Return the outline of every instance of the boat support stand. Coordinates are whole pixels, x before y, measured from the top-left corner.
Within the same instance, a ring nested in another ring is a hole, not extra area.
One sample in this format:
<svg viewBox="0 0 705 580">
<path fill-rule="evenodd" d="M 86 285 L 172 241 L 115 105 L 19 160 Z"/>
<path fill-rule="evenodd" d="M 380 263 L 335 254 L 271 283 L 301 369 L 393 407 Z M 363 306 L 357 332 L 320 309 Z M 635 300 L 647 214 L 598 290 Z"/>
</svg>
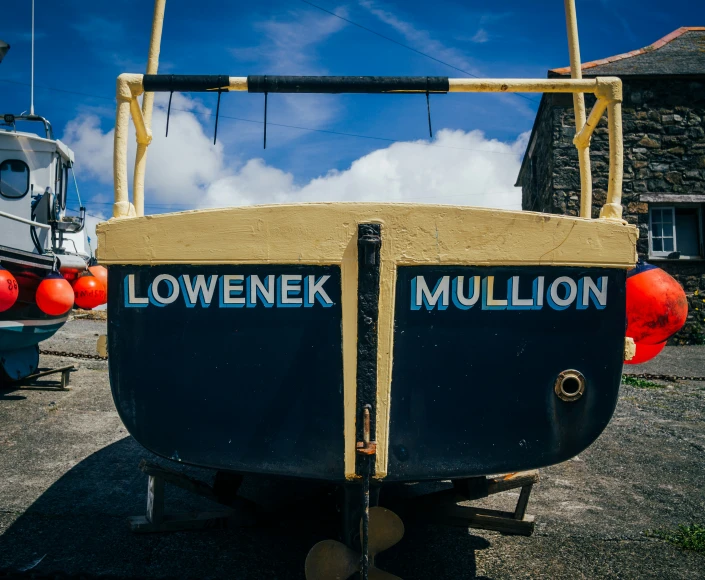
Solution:
<svg viewBox="0 0 705 580">
<path fill-rule="evenodd" d="M 465 528 L 472 528 L 496 531 L 504 534 L 530 536 L 534 530 L 534 516 L 525 514 L 533 485 L 539 481 L 539 470 L 533 470 L 494 477 L 477 477 L 454 480 L 452 488 L 414 497 L 403 501 L 398 505 L 390 506 L 396 512 L 409 521 L 437 524 Z M 472 507 L 463 504 L 467 502 L 485 498 L 498 493 L 520 488 L 520 492 L 514 511 L 509 511 Z"/>
<path fill-rule="evenodd" d="M 74 365 L 70 365 L 62 367 L 36 372 L 21 379 L 16 381 L 11 381 L 10 384 L 14 384 L 21 387 L 38 388 L 30 385 L 39 378 L 61 373 L 60 383 L 55 387 L 51 386 L 51 390 L 63 391 L 67 391 L 71 390 L 70 383 L 70 374 L 78 370 Z"/>
<path fill-rule="evenodd" d="M 139 533 L 164 532 L 213 528 L 225 528 L 231 525 L 255 525 L 257 518 L 257 505 L 236 495 L 243 476 L 224 472 L 217 472 L 213 486 L 174 470 L 142 459 L 139 469 L 148 476 L 147 508 L 145 516 L 135 516 L 128 518 L 131 531 Z M 165 483 L 167 483 L 227 507 L 216 511 L 170 514 L 165 511 Z"/>
</svg>

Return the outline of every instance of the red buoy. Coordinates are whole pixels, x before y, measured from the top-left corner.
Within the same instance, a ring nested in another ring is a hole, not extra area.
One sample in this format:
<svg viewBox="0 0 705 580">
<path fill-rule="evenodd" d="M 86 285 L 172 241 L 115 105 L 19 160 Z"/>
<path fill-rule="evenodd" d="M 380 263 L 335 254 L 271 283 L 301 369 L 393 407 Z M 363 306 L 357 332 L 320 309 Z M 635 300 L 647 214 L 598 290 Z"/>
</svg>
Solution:
<svg viewBox="0 0 705 580">
<path fill-rule="evenodd" d="M 37 288 L 36 295 L 36 302 L 39 308 L 46 314 L 53 316 L 58 316 L 66 313 L 72 308 L 74 301 L 74 293 L 69 282 L 64 279 L 58 272 L 52 272 L 42 280 Z"/>
<path fill-rule="evenodd" d="M 18 297 L 19 291 L 19 287 L 17 281 L 11 272 L 1 266 L 0 267 L 0 312 L 6 311 L 14 305 Z"/>
<path fill-rule="evenodd" d="M 74 268 L 62 268 L 60 271 L 61 275 L 71 284 L 79 275 L 79 271 Z"/>
<path fill-rule="evenodd" d="M 102 282 L 90 272 L 85 272 L 74 281 L 73 285 L 73 289 L 75 296 L 75 304 L 79 307 L 85 309 L 92 309 L 100 305 L 105 304 L 106 300 L 106 289 Z"/>
<path fill-rule="evenodd" d="M 641 342 L 635 343 L 636 349 L 635 356 L 630 360 L 625 362 L 625 364 L 638 364 L 646 362 L 654 358 L 664 349 L 666 343 L 665 341 L 654 345 Z"/>
<path fill-rule="evenodd" d="M 108 272 L 107 268 L 101 265 L 94 265 L 96 266 L 91 266 L 87 269 L 103 284 L 107 293 L 108 283 L 107 279 L 108 277 Z"/>
<path fill-rule="evenodd" d="M 627 274 L 626 290 L 627 322 L 626 336 L 633 338 L 636 343 L 656 345 L 665 341 L 683 327 L 687 317 L 688 305 L 684 290 L 676 280 L 663 270 L 644 262 L 639 262 L 636 267 Z"/>
</svg>

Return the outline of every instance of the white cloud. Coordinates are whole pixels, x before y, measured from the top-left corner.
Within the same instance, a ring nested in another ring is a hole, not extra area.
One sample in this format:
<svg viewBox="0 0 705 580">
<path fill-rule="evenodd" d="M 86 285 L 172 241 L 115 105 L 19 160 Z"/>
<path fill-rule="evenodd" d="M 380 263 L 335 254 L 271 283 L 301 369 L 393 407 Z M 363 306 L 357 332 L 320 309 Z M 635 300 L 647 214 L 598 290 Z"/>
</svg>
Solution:
<svg viewBox="0 0 705 580">
<path fill-rule="evenodd" d="M 154 111 L 152 126 L 154 137 L 148 152 L 146 183 L 150 191 L 175 203 L 192 202 L 194 192 L 204 189 L 209 182 L 220 177 L 223 170 L 223 144 L 213 145 L 212 136 L 207 136 L 196 114 L 211 113 L 200 103 L 176 92 L 173 96 L 168 139 L 163 133 L 166 122 L 166 95 L 159 95 Z M 78 170 L 82 177 L 89 177 L 107 185 L 113 183 L 113 129 L 103 134 L 98 116 L 89 113 L 80 115 L 68 123 L 62 139 L 76 152 Z M 131 124 L 128 142 L 128 153 L 130 182 L 133 171 L 135 150 L 134 129 Z"/>
<path fill-rule="evenodd" d="M 307 201 L 371 201 L 457 204 L 520 209 L 521 197 L 514 185 L 527 137 L 523 134 L 513 144 L 486 139 L 481 131 L 440 130 L 432 143 L 422 141 L 396 143 L 359 158 L 343 171 L 332 170 L 302 186 L 296 186 L 292 175 L 267 165 L 260 159 L 251 160 L 235 173 L 217 180 L 207 188 L 203 206 L 244 205 L 255 203 L 293 203 Z"/>
<path fill-rule="evenodd" d="M 479 43 L 484 43 L 489 41 L 489 36 L 486 30 L 482 28 L 481 27 L 471 39 L 472 42 Z"/>
<path fill-rule="evenodd" d="M 391 27 L 405 38 L 411 47 L 431 57 L 449 65 L 457 70 L 470 76 L 479 77 L 486 76 L 465 56 L 463 52 L 447 46 L 443 43 L 433 38 L 429 32 L 419 28 L 412 23 L 404 20 L 395 14 L 378 6 L 373 0 L 359 0 L 359 4 L 384 23 Z M 514 108 L 525 117 L 534 119 L 535 113 L 521 98 L 511 94 L 499 93 L 497 98 Z M 490 39 L 489 35 L 482 27 L 469 41 L 482 44 Z M 480 18 L 480 23 L 489 22 L 503 18 L 506 15 L 489 13 Z"/>
<path fill-rule="evenodd" d="M 318 57 L 317 50 L 320 44 L 346 26 L 344 21 L 336 17 L 307 11 L 289 11 L 286 16 L 256 23 L 254 27 L 261 32 L 262 41 L 258 46 L 232 49 L 231 53 L 240 60 L 252 61 L 267 68 L 269 74 L 297 74 L 306 75 L 321 74 L 322 70 L 317 63 Z M 339 9 L 335 12 L 343 17 L 347 15 L 345 9 Z"/>
<path fill-rule="evenodd" d="M 172 112 L 169 138 L 165 139 L 160 129 L 149 149 L 148 158 L 146 201 L 148 214 L 167 209 L 166 204 L 176 204 L 179 208 L 232 206 L 273 203 L 294 203 L 310 201 L 384 201 L 455 204 L 519 209 L 521 201 L 519 189 L 514 186 L 528 134 L 522 134 L 515 141 L 507 143 L 485 137 L 481 131 L 439 130 L 432 141 L 399 142 L 372 152 L 356 160 L 346 170 L 332 170 L 304 184 L 297 184 L 293 175 L 256 158 L 244 161 L 228 158 L 220 144 L 213 146 L 211 137 L 205 133 L 197 115 L 199 104 L 175 93 L 173 106 L 185 110 Z M 92 177 L 105 184 L 112 184 L 113 131 L 103 133 L 95 116 L 87 115 L 73 120 L 67 126 L 64 139 L 75 151 L 80 175 Z M 165 111 L 157 106 L 154 116 L 154 127 L 164 127 Z M 130 146 L 129 160 L 134 159 L 134 145 Z"/>
<path fill-rule="evenodd" d="M 262 42 L 256 46 L 235 48 L 230 51 L 233 56 L 241 61 L 250 62 L 265 74 L 305 75 L 323 75 L 329 72 L 321 66 L 319 52 L 327 40 L 346 26 L 345 21 L 330 15 L 326 15 L 308 10 L 292 10 L 281 16 L 254 24 L 254 28 L 261 33 Z M 277 94 L 274 101 L 270 95 L 270 107 L 278 119 L 296 118 L 302 124 L 312 127 L 319 127 L 331 118 L 336 110 L 331 101 L 318 95 L 308 95 L 302 100 L 301 95 L 287 94 Z M 334 12 L 344 17 L 347 13 L 344 8 L 338 8 Z"/>
<path fill-rule="evenodd" d="M 419 28 L 410 22 L 404 20 L 393 13 L 380 7 L 371 0 L 360 0 L 359 4 L 382 22 L 386 24 L 402 35 L 409 44 L 414 48 L 461 69 L 472 75 L 481 76 L 479 71 L 462 52 L 448 46 L 433 38 L 429 32 Z"/>
</svg>

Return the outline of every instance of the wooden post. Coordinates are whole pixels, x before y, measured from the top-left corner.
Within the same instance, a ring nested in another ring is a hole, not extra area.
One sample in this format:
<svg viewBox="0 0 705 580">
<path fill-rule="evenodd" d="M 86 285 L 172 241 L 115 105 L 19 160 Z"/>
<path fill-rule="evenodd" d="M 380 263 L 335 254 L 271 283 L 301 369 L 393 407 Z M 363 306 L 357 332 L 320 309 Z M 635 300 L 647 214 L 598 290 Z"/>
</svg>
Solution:
<svg viewBox="0 0 705 580">
<path fill-rule="evenodd" d="M 146 518 L 152 523 L 156 525 L 161 524 L 164 518 L 164 481 L 161 477 L 150 475 L 148 479 L 147 511 Z"/>
<path fill-rule="evenodd" d="M 517 503 L 514 514 L 514 518 L 517 520 L 524 520 L 525 514 L 533 484 L 522 486 L 520 496 Z"/>
</svg>

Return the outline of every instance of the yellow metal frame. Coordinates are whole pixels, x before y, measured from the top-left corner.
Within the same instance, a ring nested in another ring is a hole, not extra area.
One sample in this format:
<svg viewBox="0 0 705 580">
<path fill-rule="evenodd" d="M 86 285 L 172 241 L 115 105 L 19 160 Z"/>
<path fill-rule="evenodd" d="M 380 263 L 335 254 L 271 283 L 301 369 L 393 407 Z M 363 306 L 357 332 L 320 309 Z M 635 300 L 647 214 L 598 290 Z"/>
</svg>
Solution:
<svg viewBox="0 0 705 580">
<path fill-rule="evenodd" d="M 572 79 L 449 79 L 449 92 L 546 92 L 573 93 L 576 123 L 575 144 L 579 153 L 581 184 L 580 218 L 528 212 L 456 206 L 345 203 L 256 206 L 193 211 L 144 217 L 144 179 L 147 149 L 152 139 L 150 129 L 153 94 L 144 94 L 141 108 L 138 98 L 144 93 L 143 74 L 123 74 L 118 77 L 114 159 L 115 196 L 112 221 L 98 225 L 99 259 L 103 264 L 304 264 L 337 265 L 341 268 L 344 387 L 345 476 L 355 478 L 355 432 L 357 332 L 357 224 L 381 223 L 382 237 L 378 334 L 376 478 L 385 478 L 387 471 L 396 276 L 398 266 L 420 264 L 529 266 L 536 265 L 631 268 L 636 262 L 637 228 L 622 221 L 623 150 L 621 108 L 623 86 L 617 77 L 582 79 L 574 0 L 565 0 Z M 610 164 L 607 199 L 598 220 L 592 220 L 592 187 L 589 151 L 591 135 L 606 110 L 608 114 Z M 156 74 L 165 0 L 156 0 L 147 74 Z M 127 152 L 130 117 L 136 130 L 137 148 L 132 203 L 129 198 Z M 223 91 L 247 91 L 247 77 L 230 77 Z M 587 116 L 583 94 L 592 93 L 598 100 Z M 227 239 L 237 239 L 237 244 L 223 244 Z"/>
<path fill-rule="evenodd" d="M 623 149 L 621 104 L 622 100 L 622 81 L 615 77 L 599 77 L 594 79 L 449 79 L 449 92 L 467 93 L 474 92 L 496 92 L 573 93 L 575 99 L 582 103 L 583 93 L 593 93 L 597 100 L 588 118 L 580 123 L 580 115 L 576 114 L 576 134 L 574 142 L 579 152 L 581 183 L 581 217 L 590 218 L 592 205 L 592 184 L 590 172 L 589 147 L 591 136 L 604 112 L 608 111 L 609 153 L 610 161 L 607 200 L 600 213 L 600 218 L 621 220 L 622 210 Z M 147 121 L 140 108 L 138 98 L 144 91 L 142 82 L 143 74 L 121 74 L 117 81 L 117 96 L 118 104 L 115 131 L 114 170 L 115 196 L 113 211 L 113 218 L 144 216 L 144 165 L 146 158 L 146 149 L 151 141 L 151 134 Z M 134 205 L 129 202 L 127 158 L 127 134 L 130 115 L 135 126 L 138 148 L 135 169 Z M 247 77 L 230 77 L 228 86 L 221 89 L 229 91 L 247 91 Z"/>
<path fill-rule="evenodd" d="M 580 217 L 592 218 L 592 180 L 589 147 L 592 134 L 604 112 L 608 111 L 609 157 L 609 174 L 607 200 L 600 212 L 600 218 L 621 220 L 622 213 L 623 147 L 621 106 L 622 98 L 622 83 L 617 77 L 606 77 L 589 80 L 582 79 L 582 74 L 575 0 L 564 0 L 571 75 L 569 80 L 537 79 L 449 79 L 449 92 L 568 92 L 573 94 L 576 129 L 574 141 L 578 151 L 581 185 L 581 200 Z M 114 178 L 115 194 L 113 210 L 113 218 L 144 216 L 144 184 L 147 150 L 152 138 L 150 129 L 154 95 L 144 92 L 141 74 L 121 74 L 117 81 L 117 109 L 114 139 Z M 152 29 L 146 74 L 157 74 L 166 0 L 155 0 Z M 127 169 L 127 135 L 130 115 L 136 128 L 137 149 L 133 182 L 133 203 L 129 201 Z M 228 85 L 219 88 L 224 91 L 247 91 L 247 77 L 230 77 Z M 592 93 L 598 98 L 587 119 L 583 93 Z M 141 109 L 137 99 L 144 93 Z"/>
</svg>

